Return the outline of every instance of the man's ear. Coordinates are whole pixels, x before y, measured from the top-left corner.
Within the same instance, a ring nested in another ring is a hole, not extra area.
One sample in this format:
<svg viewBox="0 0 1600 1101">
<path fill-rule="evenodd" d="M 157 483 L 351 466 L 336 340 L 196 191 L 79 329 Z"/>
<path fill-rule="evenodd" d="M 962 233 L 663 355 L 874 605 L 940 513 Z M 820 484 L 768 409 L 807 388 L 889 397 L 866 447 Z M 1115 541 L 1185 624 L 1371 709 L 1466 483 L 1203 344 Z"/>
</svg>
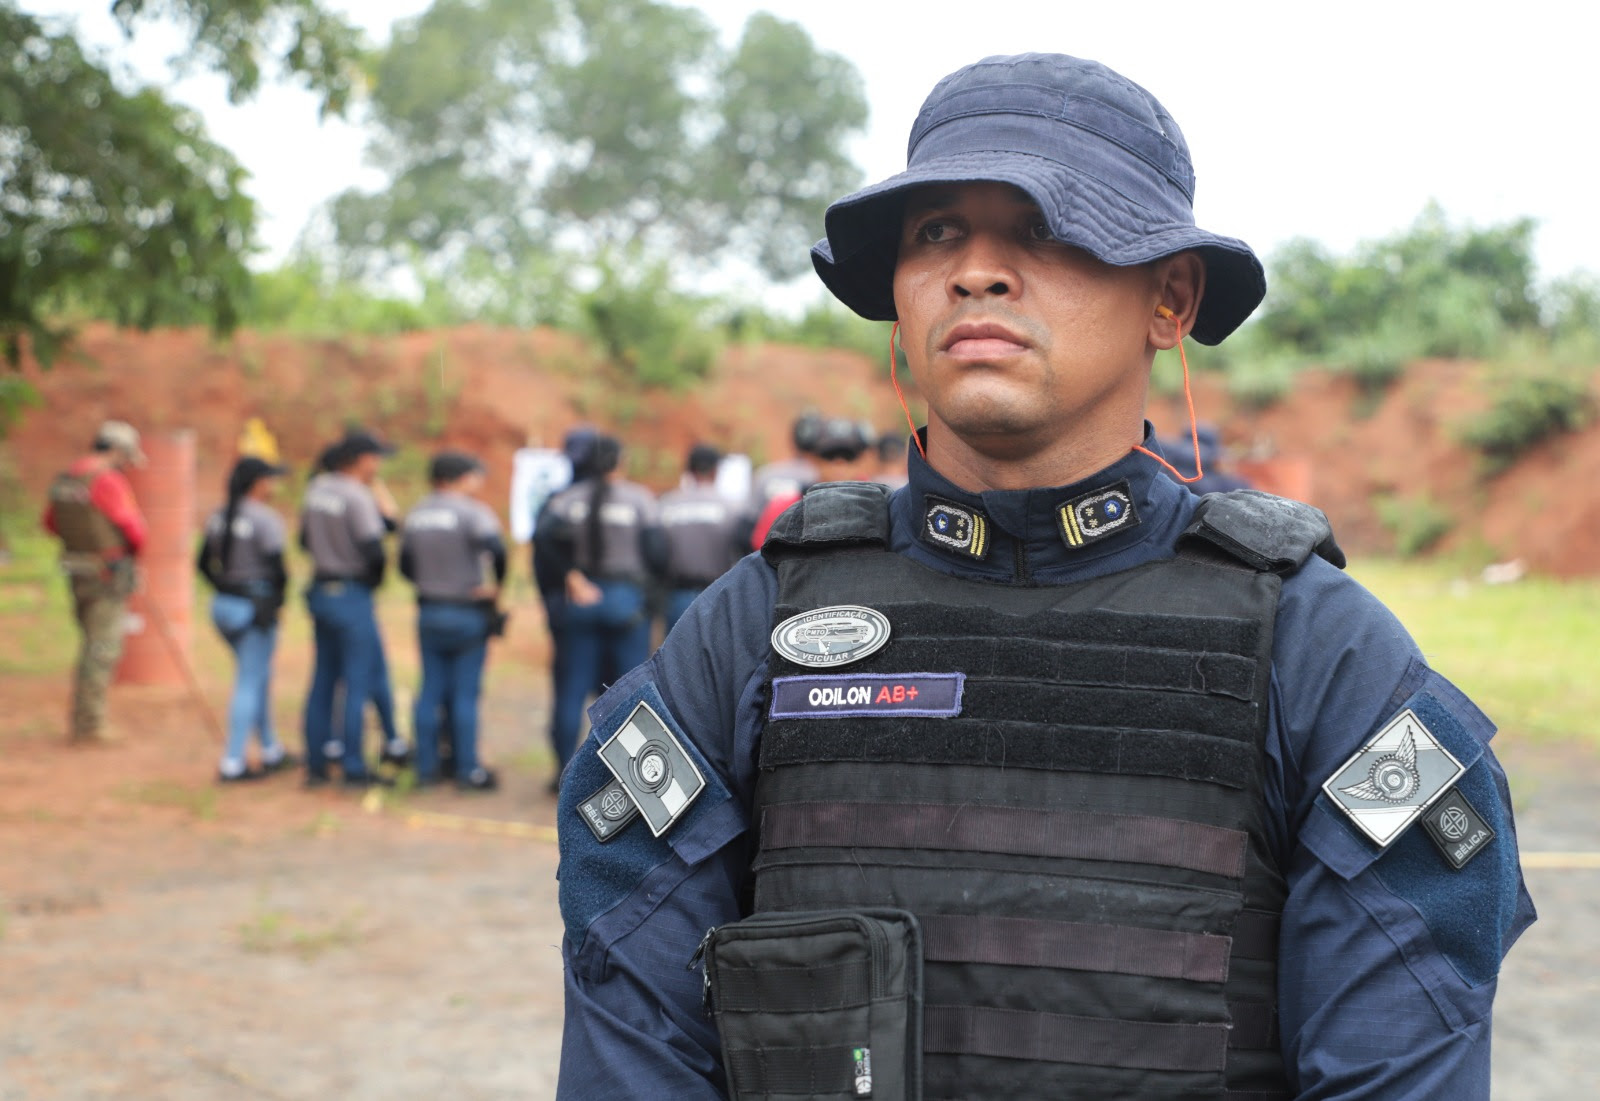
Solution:
<svg viewBox="0 0 1600 1101">
<path fill-rule="evenodd" d="M 1185 251 L 1157 261 L 1156 282 L 1157 298 L 1150 321 L 1149 341 L 1157 349 L 1169 349 L 1176 346 L 1180 338 L 1192 332 L 1204 290 L 1205 274 L 1204 262 L 1197 252 Z"/>
</svg>

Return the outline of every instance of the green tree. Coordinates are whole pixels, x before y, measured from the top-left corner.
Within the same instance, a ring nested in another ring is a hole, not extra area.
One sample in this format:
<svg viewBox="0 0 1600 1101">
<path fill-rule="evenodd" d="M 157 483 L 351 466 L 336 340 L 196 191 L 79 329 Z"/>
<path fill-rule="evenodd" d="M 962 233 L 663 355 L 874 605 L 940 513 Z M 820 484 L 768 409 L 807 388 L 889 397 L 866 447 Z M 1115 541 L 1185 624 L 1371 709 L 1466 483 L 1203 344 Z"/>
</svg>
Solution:
<svg viewBox="0 0 1600 1101">
<path fill-rule="evenodd" d="M 788 277 L 800 268 L 826 202 L 860 175 L 841 150 L 867 118 L 861 80 L 846 60 L 818 50 L 801 28 L 762 14 L 751 18 L 734 50 L 724 51 L 703 14 L 655 0 L 437 0 L 426 13 L 399 26 L 372 66 L 373 162 L 389 175 L 389 185 L 377 193 L 348 192 L 335 201 L 333 215 L 345 269 L 370 273 L 396 267 L 513 278 L 533 253 L 636 257 L 642 266 L 711 266 L 732 252 L 748 257 L 773 277 Z M 585 260 L 583 281 L 598 279 L 598 268 Z"/>
<path fill-rule="evenodd" d="M 72 33 L 23 13 L 9 0 L 0 0 L 0 343 L 10 364 L 18 363 L 25 334 L 43 361 L 51 360 L 66 332 L 59 319 L 69 313 L 108 317 L 130 325 L 206 322 L 224 330 L 236 322 L 249 279 L 243 260 L 254 232 L 254 206 L 242 189 L 246 174 L 228 152 L 207 137 L 197 117 L 149 87 L 130 91 L 119 87 L 100 60 L 86 53 Z M 282 47 L 281 67 L 300 74 L 323 98 L 324 109 L 337 109 L 345 100 L 357 39 L 349 26 L 320 12 L 311 0 L 117 0 L 111 7 L 129 31 L 142 20 L 160 17 L 185 21 L 192 36 L 191 62 L 221 67 L 236 98 L 254 90 L 261 76 L 260 55 L 275 43 Z"/>
</svg>

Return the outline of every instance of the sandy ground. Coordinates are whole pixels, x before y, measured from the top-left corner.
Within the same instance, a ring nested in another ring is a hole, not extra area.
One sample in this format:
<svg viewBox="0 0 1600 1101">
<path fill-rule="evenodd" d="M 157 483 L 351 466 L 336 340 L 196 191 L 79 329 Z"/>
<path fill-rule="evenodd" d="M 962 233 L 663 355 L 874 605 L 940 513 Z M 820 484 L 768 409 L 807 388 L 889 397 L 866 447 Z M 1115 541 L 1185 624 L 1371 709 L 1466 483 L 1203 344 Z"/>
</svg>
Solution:
<svg viewBox="0 0 1600 1101">
<path fill-rule="evenodd" d="M 489 797 L 440 792 L 390 799 L 381 807 L 339 791 L 303 792 L 295 776 L 221 790 L 209 782 L 213 747 L 183 693 L 121 690 L 116 700 L 126 740 L 107 749 L 69 750 L 41 715 L 59 706 L 59 678 L 10 676 L 0 687 L 0 1004 L 0 1101 L 51 1101 L 82 1098 L 279 1099 L 543 1098 L 553 1096 L 562 1016 L 554 847 L 542 833 L 554 817 L 546 763 L 536 751 L 544 725 L 543 673 L 511 659 L 497 668 L 486 708 L 487 755 L 501 765 L 505 786 Z M 1503 976 L 1497 1012 L 1495 1098 L 1514 1101 L 1600 1096 L 1600 1072 L 1592 1058 L 1600 980 L 1593 930 L 1600 927 L 1600 869 L 1533 868 L 1527 874 L 1543 917 L 1512 954 Z M 1575 746 L 1529 746 L 1506 739 L 1500 750 L 1512 773 L 1525 852 L 1600 852 L 1600 815 L 1593 798 L 1599 758 Z M 520 836 L 490 836 L 416 820 L 418 811 L 519 823 Z"/>
</svg>

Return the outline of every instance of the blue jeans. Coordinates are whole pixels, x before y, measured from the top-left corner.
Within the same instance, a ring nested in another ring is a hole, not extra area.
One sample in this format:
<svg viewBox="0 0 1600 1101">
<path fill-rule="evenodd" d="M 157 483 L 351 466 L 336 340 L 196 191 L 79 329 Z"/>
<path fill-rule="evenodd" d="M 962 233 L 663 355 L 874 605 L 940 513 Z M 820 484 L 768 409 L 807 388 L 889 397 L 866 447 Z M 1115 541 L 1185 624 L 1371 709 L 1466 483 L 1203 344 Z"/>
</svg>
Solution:
<svg viewBox="0 0 1600 1101">
<path fill-rule="evenodd" d="M 372 589 L 354 582 L 314 585 L 306 598 L 313 620 L 315 648 L 314 673 L 305 711 L 306 764 L 309 775 L 324 775 L 328 764 L 324 748 L 334 729 L 334 694 L 341 679 L 345 683 L 337 739 L 342 745 L 341 768 L 346 778 L 366 776 L 367 770 L 362 753 L 363 712 L 379 668 L 382 644 L 375 616 Z"/>
<path fill-rule="evenodd" d="M 417 779 L 423 782 L 439 778 L 439 739 L 441 712 L 447 705 L 456 776 L 461 781 L 478 768 L 478 704 L 488 645 L 488 618 L 483 609 L 469 605 L 427 603 L 418 607 L 418 637 L 422 668 L 422 686 L 413 708 Z"/>
<path fill-rule="evenodd" d="M 246 597 L 217 592 L 213 600 L 211 612 L 214 625 L 233 651 L 236 661 L 236 678 L 228 712 L 228 732 L 223 761 L 243 764 L 250 732 L 255 732 L 260 747 L 275 757 L 281 752 L 273 727 L 270 690 L 271 666 L 277 635 L 277 627 L 263 628 L 254 625 L 256 611 L 254 603 Z"/>
<path fill-rule="evenodd" d="M 651 632 L 644 591 L 641 586 L 625 581 L 601 581 L 602 600 L 595 605 L 579 606 L 561 598 L 551 617 L 557 650 L 555 696 L 552 712 L 551 742 L 563 770 L 576 751 L 584 707 L 590 694 L 600 691 L 604 677 L 618 678 L 648 658 Z"/>
<path fill-rule="evenodd" d="M 675 588 L 670 591 L 668 595 L 665 612 L 665 626 L 668 633 L 688 609 L 691 604 L 704 590 L 703 588 Z"/>
</svg>

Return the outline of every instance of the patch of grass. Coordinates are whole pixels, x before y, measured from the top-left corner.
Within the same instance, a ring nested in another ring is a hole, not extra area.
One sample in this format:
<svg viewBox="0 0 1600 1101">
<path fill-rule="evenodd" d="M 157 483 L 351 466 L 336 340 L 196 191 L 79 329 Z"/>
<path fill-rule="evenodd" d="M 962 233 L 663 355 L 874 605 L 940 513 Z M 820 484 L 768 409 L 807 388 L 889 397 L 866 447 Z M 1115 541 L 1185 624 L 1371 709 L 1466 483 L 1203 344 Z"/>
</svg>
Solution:
<svg viewBox="0 0 1600 1101">
<path fill-rule="evenodd" d="M 1490 585 L 1463 578 L 1456 563 L 1361 560 L 1350 571 L 1390 607 L 1414 636 L 1431 666 L 1458 686 L 1506 732 L 1538 738 L 1577 737 L 1600 746 L 1594 715 L 1600 714 L 1600 679 L 1594 675 L 1594 655 L 1600 647 L 1600 581 L 1563 581 L 1533 577 L 1512 584 Z"/>
<path fill-rule="evenodd" d="M 299 836 L 316 838 L 331 837 L 336 835 L 342 830 L 343 821 L 337 814 L 324 810 L 317 813 L 308 823 L 295 828 L 294 833 Z"/>
<path fill-rule="evenodd" d="M 361 912 L 357 910 L 323 921 L 306 921 L 280 909 L 268 907 L 263 899 L 254 912 L 235 928 L 241 950 L 255 954 L 291 954 L 306 962 L 313 961 L 332 949 L 354 946 L 366 936 L 360 924 Z"/>
<path fill-rule="evenodd" d="M 206 821 L 215 820 L 217 812 L 217 793 L 215 787 L 210 785 L 192 786 L 166 780 L 158 780 L 149 782 L 126 785 L 119 794 L 128 801 L 148 806 L 169 807 L 186 811 L 197 820 Z"/>
</svg>

